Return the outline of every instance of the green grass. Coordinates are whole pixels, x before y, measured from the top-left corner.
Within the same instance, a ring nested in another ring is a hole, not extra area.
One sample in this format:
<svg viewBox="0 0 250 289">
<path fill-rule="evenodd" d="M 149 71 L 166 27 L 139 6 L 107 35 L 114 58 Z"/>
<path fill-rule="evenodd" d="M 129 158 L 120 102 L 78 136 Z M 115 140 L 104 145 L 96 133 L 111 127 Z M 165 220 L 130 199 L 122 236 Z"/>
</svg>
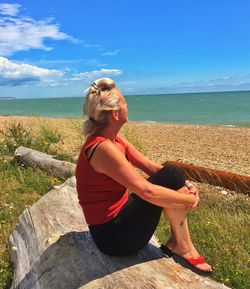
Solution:
<svg viewBox="0 0 250 289">
<path fill-rule="evenodd" d="M 15 150 L 18 146 L 23 146 L 27 147 L 47 153 L 50 153 L 50 148 L 51 144 L 58 143 L 61 139 L 60 133 L 56 130 L 48 127 L 42 126 L 38 135 L 34 136 L 31 131 L 26 128 L 20 123 L 12 123 L 10 127 L 6 130 L 0 130 L 0 135 L 2 138 L 0 152 L 1 153 L 13 154 Z"/>
<path fill-rule="evenodd" d="M 245 196 L 241 195 L 229 194 L 225 196 L 220 194 L 218 189 L 208 185 L 199 185 L 202 202 L 199 208 L 189 213 L 189 224 L 192 238 L 200 253 L 205 256 L 208 262 L 212 264 L 214 271 L 212 278 L 217 281 L 225 283 L 229 287 L 237 289 L 246 289 L 250 288 L 250 236 L 249 232 L 250 224 L 250 210 L 249 199 Z M 0 288 L 10 288 L 12 278 L 13 270 L 7 249 L 9 236 L 18 218 L 25 208 L 31 205 L 61 181 L 42 172 L 21 166 L 12 159 L 13 153 L 16 147 L 20 145 L 25 145 L 46 152 L 51 153 L 51 149 L 50 145 L 62 140 L 60 133 L 53 129 L 42 127 L 39 133 L 35 136 L 23 126 L 18 124 L 13 124 L 8 130 L 0 132 L 0 229 L 1 233 L 0 238 Z M 141 143 L 134 130 L 125 127 L 122 131 L 123 135 L 145 154 L 147 154 L 147 149 Z M 168 224 L 162 216 L 156 234 L 161 244 L 169 235 L 169 228 Z M 71 161 L 73 156 L 58 153 L 57 158 Z"/>
<path fill-rule="evenodd" d="M 39 171 L 34 171 L 29 168 L 24 168 L 17 165 L 19 164 L 8 161 L 0 164 L 0 189 L 1 193 L 0 198 L 0 229 L 1 233 L 0 240 L 0 288 L 9 288 L 12 275 L 12 268 L 7 249 L 9 235 L 18 218 L 25 208 L 31 205 L 52 188 L 60 183 L 60 180 L 48 176 L 43 172 Z"/>
<path fill-rule="evenodd" d="M 26 168 L 13 160 L 13 154 L 16 148 L 21 145 L 37 149 L 39 149 L 44 152 L 50 152 L 50 144 L 58 142 L 61 138 L 57 132 L 47 128 L 47 129 L 42 128 L 40 132 L 36 137 L 32 136 L 31 132 L 26 129 L 20 124 L 13 124 L 5 131 L 1 131 L 0 134 L 0 216 L 0 229 L 1 233 L 0 238 L 0 288 L 10 288 L 12 279 L 13 270 L 10 258 L 8 252 L 8 238 L 18 218 L 25 209 L 31 205 L 56 185 L 60 184 L 62 180 L 49 176 L 45 173 L 39 170 L 34 170 L 30 168 Z M 63 155 L 63 159 L 70 159 L 68 155 Z"/>
<path fill-rule="evenodd" d="M 208 185 L 200 185 L 201 204 L 199 208 L 188 213 L 190 231 L 194 243 L 201 254 L 205 256 L 207 261 L 213 266 L 214 272 L 212 278 L 220 282 L 224 283 L 231 288 L 244 289 L 250 288 L 250 238 L 249 234 L 250 222 L 250 208 L 249 201 L 246 196 L 242 195 L 230 194 L 226 196 L 221 195 L 216 189 Z M 169 226 L 162 215 L 161 221 L 158 227 L 156 234 L 160 242 L 164 242 L 169 233 Z"/>
</svg>

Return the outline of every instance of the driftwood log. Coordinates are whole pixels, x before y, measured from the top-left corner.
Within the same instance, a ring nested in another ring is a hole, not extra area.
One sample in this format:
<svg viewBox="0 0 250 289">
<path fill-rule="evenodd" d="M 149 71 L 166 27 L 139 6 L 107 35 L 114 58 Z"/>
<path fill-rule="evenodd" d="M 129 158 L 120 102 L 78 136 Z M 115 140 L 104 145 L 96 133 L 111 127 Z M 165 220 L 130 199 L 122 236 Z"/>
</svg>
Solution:
<svg viewBox="0 0 250 289">
<path fill-rule="evenodd" d="M 212 185 L 219 186 L 226 188 L 230 190 L 250 195 L 250 177 L 227 172 L 223 172 L 221 171 L 194 165 L 187 164 L 179 162 L 168 161 L 163 164 L 165 166 L 169 164 L 177 166 L 183 169 L 186 173 L 187 179 L 203 183 L 207 183 Z"/>
<path fill-rule="evenodd" d="M 147 246 L 136 254 L 126 257 L 110 257 L 103 254 L 97 249 L 90 235 L 81 209 L 78 202 L 75 186 L 75 178 L 73 177 L 63 184 L 48 193 L 30 208 L 26 209 L 20 217 L 10 237 L 10 251 L 14 266 L 14 277 L 11 289 L 57 289 L 94 288 L 125 288 L 129 289 L 176 288 L 190 288 L 197 289 L 206 288 L 217 289 L 228 288 L 224 284 L 220 284 L 208 278 L 201 277 L 177 264 L 171 258 L 166 258 L 158 248 L 157 241 L 153 238 Z"/>
<path fill-rule="evenodd" d="M 19 160 L 22 163 L 29 166 L 34 167 L 38 167 L 43 170 L 47 172 L 49 174 L 61 178 L 65 180 L 73 176 L 75 172 L 75 169 L 76 165 L 72 163 L 55 159 L 52 155 L 50 155 L 28 148 L 21 146 L 16 149 L 15 154 L 15 158 Z"/>
</svg>

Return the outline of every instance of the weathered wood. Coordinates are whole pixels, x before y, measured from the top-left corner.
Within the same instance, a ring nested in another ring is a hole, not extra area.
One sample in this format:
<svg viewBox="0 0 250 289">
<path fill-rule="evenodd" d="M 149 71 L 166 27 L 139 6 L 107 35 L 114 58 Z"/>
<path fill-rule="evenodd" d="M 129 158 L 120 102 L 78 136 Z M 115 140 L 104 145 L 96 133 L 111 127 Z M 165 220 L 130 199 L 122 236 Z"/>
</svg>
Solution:
<svg viewBox="0 0 250 289">
<path fill-rule="evenodd" d="M 62 178 L 66 180 L 68 178 L 73 176 L 75 172 L 75 169 L 76 165 L 72 163 L 64 161 L 54 159 L 52 155 L 50 155 L 31 149 L 21 146 L 16 149 L 15 154 L 15 158 L 16 158 L 21 162 L 27 165 L 35 167 L 39 167 L 41 169 L 45 171 L 49 174 Z"/>
<path fill-rule="evenodd" d="M 183 169 L 184 169 L 188 179 L 217 186 L 221 186 L 230 190 L 243 193 L 250 195 L 250 177 L 227 172 L 223 172 L 221 171 L 203 167 L 184 163 L 171 161 L 168 161 L 163 164 L 164 166 L 168 165 L 174 165 Z"/>
<path fill-rule="evenodd" d="M 175 263 L 172 259 L 166 258 L 158 248 L 157 241 L 153 238 L 147 246 L 136 254 L 126 257 L 110 257 L 103 254 L 97 249 L 90 235 L 81 209 L 78 203 L 74 176 L 63 184 L 45 195 L 35 204 L 23 212 L 10 237 L 10 251 L 14 266 L 14 276 L 12 289 L 55 289 L 94 288 L 119 288 L 136 289 L 141 288 L 150 289 L 155 288 L 159 289 L 166 288 L 191 288 L 196 289 L 205 288 L 218 289 L 227 287 L 207 278 L 201 277 Z"/>
</svg>

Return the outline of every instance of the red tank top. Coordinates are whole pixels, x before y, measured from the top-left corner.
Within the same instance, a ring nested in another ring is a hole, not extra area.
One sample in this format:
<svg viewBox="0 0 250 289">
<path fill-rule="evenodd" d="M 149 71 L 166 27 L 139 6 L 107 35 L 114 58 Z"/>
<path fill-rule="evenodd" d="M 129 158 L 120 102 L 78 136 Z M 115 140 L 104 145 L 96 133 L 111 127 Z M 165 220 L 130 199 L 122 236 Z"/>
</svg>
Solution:
<svg viewBox="0 0 250 289">
<path fill-rule="evenodd" d="M 115 217 L 128 199 L 128 189 L 107 175 L 97 172 L 91 165 L 87 158 L 85 153 L 87 149 L 96 144 L 106 140 L 106 138 L 94 134 L 87 139 L 80 153 L 77 164 L 76 171 L 76 178 L 77 190 L 79 202 L 82 207 L 86 221 L 90 225 L 101 224 L 109 221 Z M 126 154 L 126 145 L 117 135 L 116 140 L 124 149 Z M 128 154 L 126 157 L 129 158 Z"/>
</svg>

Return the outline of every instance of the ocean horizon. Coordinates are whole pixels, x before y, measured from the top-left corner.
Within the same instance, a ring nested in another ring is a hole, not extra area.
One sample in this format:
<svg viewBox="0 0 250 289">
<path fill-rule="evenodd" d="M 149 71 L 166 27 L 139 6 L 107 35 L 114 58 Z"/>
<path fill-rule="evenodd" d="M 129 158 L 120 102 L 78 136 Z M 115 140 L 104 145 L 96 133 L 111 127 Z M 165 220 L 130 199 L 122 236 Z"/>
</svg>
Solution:
<svg viewBox="0 0 250 289">
<path fill-rule="evenodd" d="M 250 91 L 233 91 L 231 92 L 185 93 L 171 94 L 132 95 L 125 96 L 128 104 L 130 122 L 131 121 L 154 122 L 191 124 L 226 125 L 231 126 L 241 126 L 250 127 Z M 82 107 L 84 101 L 84 97 L 73 97 L 69 98 L 44 98 L 22 99 L 4 99 L 0 98 L 0 115 L 33 116 L 40 116 L 62 118 L 77 118 L 83 116 Z"/>
</svg>

